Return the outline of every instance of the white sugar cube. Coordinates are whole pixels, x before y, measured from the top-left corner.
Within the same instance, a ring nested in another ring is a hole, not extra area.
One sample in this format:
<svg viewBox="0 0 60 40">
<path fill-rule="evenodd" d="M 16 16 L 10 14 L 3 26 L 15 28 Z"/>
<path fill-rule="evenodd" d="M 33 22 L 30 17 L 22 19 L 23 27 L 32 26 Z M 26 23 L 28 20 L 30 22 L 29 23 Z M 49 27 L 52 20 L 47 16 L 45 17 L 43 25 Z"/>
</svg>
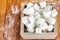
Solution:
<svg viewBox="0 0 60 40">
<path fill-rule="evenodd" d="M 33 3 L 28 3 L 27 6 L 27 8 L 29 8 L 33 6 Z"/>
<path fill-rule="evenodd" d="M 41 18 L 38 18 L 36 22 L 36 25 L 39 25 L 45 22 L 45 19 Z"/>
<path fill-rule="evenodd" d="M 34 23 L 29 23 L 25 26 L 29 29 L 30 28 L 34 28 L 35 27 Z"/>
<path fill-rule="evenodd" d="M 30 23 L 26 25 L 28 33 L 29 32 L 34 32 L 34 29 L 35 25 L 31 23 Z"/>
<path fill-rule="evenodd" d="M 35 10 L 39 10 L 38 11 L 40 10 L 38 4 L 35 4 L 34 6 Z"/>
<path fill-rule="evenodd" d="M 36 29 L 36 32 L 34 33 L 42 33 L 42 28 L 41 30 L 38 26 Z"/>
<path fill-rule="evenodd" d="M 28 9 L 29 8 L 26 8 L 23 10 L 23 14 L 29 15 L 29 13 L 27 12 L 29 12 Z"/>
<path fill-rule="evenodd" d="M 48 11 L 52 9 L 52 5 L 47 5 L 44 10 L 47 10 Z"/>
<path fill-rule="evenodd" d="M 35 11 L 33 7 L 29 8 L 25 8 L 23 11 L 24 14 L 29 15 L 33 15 L 34 11 Z"/>
<path fill-rule="evenodd" d="M 49 25 L 47 29 L 48 31 L 52 31 L 54 27 L 53 25 Z"/>
<path fill-rule="evenodd" d="M 40 12 L 35 12 L 34 17 L 35 15 L 35 19 L 37 19 L 41 17 L 42 16 L 38 13 Z"/>
<path fill-rule="evenodd" d="M 39 3 L 41 7 L 41 8 L 45 8 L 46 7 L 46 3 L 47 2 L 43 1 Z"/>
<path fill-rule="evenodd" d="M 49 18 L 47 18 L 47 22 L 50 24 L 55 25 L 56 21 L 56 19 L 51 17 Z"/>
<path fill-rule="evenodd" d="M 35 20 L 34 16 L 29 16 L 28 19 L 30 23 L 34 23 L 35 21 Z"/>
<path fill-rule="evenodd" d="M 51 15 L 51 11 L 48 11 L 44 10 L 43 12 L 43 16 L 46 18 L 50 17 Z"/>
<path fill-rule="evenodd" d="M 25 17 L 22 17 L 22 23 L 26 25 L 28 22 L 27 16 L 23 16 Z"/>
<path fill-rule="evenodd" d="M 39 24 L 46 22 L 44 21 L 46 20 L 42 18 L 38 18 L 36 22 Z"/>
<path fill-rule="evenodd" d="M 34 29 L 32 28 L 27 29 L 28 32 L 34 32 Z"/>
<path fill-rule="evenodd" d="M 40 26 L 39 26 L 42 30 L 46 30 L 48 26 L 47 23 L 43 22 L 45 23 L 40 24 Z"/>
<path fill-rule="evenodd" d="M 51 15 L 52 17 L 56 17 L 58 13 L 56 9 L 53 9 Z"/>
</svg>

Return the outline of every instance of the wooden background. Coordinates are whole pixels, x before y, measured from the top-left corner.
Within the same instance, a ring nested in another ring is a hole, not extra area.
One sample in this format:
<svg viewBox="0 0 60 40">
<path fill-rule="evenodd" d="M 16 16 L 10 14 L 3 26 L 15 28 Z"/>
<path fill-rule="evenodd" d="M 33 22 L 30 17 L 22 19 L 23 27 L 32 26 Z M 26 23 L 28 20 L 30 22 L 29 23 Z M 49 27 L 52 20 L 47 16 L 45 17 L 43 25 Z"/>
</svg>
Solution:
<svg viewBox="0 0 60 40">
<path fill-rule="evenodd" d="M 3 29 L 4 28 L 4 19 L 5 19 L 6 10 L 8 6 L 8 10 L 10 6 L 9 5 L 12 5 L 12 2 L 13 4 L 16 4 L 16 3 L 20 5 L 21 4 L 21 2 L 27 2 L 28 1 L 28 2 L 34 1 L 34 0 L 0 0 L 0 28 L 2 28 Z M 58 27 L 58 36 L 56 37 L 56 39 L 53 40 L 60 40 L 60 11 L 58 10 L 58 15 L 57 15 L 57 27 Z M 3 39 L 3 30 L 0 30 L 0 40 L 5 40 Z M 20 36 L 20 40 L 25 40 Z M 52 0 L 58 2 L 59 0 Z M 50 0 L 47 1 L 50 2 Z M 42 38 L 41 40 L 43 40 Z M 37 39 L 34 39 L 37 40 Z M 37 1 L 35 0 L 35 1 Z M 15 3 L 15 2 L 17 2 Z M 41 0 L 40 0 L 41 1 Z M 59 6 L 60 7 L 60 6 Z M 32 39 L 31 40 L 32 40 Z M 46 39 L 45 40 L 46 40 Z M 51 39 L 50 40 L 51 40 Z"/>
</svg>

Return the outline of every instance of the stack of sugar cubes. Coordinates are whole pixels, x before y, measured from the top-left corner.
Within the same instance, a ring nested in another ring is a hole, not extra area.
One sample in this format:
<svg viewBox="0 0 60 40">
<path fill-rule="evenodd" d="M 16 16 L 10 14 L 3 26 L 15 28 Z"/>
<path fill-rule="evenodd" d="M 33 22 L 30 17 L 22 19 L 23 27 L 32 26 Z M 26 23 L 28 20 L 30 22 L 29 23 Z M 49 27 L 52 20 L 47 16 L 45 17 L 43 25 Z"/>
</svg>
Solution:
<svg viewBox="0 0 60 40">
<path fill-rule="evenodd" d="M 57 16 L 58 12 L 57 11 L 53 6 L 53 5 L 48 4 L 44 1 L 43 1 L 39 3 L 31 3 L 31 2 L 27 4 L 26 3 L 26 8 L 23 9 L 23 12 L 24 16 L 22 18 L 22 23 L 27 27 L 27 31 L 29 32 L 33 32 L 31 33 L 35 32 L 33 33 L 39 33 L 48 32 L 46 31 L 51 32 L 53 30 L 56 24 L 56 18 L 55 17 Z"/>
</svg>

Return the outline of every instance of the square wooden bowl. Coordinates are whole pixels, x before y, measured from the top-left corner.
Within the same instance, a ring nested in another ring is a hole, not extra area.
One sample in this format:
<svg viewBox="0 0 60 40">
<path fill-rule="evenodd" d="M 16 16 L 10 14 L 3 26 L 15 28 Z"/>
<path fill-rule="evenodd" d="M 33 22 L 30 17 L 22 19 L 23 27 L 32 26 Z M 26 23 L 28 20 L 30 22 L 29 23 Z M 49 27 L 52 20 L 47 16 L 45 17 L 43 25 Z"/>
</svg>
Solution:
<svg viewBox="0 0 60 40">
<path fill-rule="evenodd" d="M 21 21 L 21 22 L 20 26 L 21 24 L 20 31 L 20 35 L 21 35 L 23 39 L 55 39 L 57 35 L 58 31 L 57 30 L 57 23 L 54 28 L 54 32 L 42 33 L 34 33 L 24 32 L 24 24 L 22 24 L 22 20 Z M 23 15 L 24 16 L 22 12 L 24 8 L 24 5 L 28 4 L 25 2 L 24 1 L 21 5 L 21 19 L 22 19 Z M 50 4 L 54 4 L 52 3 L 47 3 Z"/>
</svg>

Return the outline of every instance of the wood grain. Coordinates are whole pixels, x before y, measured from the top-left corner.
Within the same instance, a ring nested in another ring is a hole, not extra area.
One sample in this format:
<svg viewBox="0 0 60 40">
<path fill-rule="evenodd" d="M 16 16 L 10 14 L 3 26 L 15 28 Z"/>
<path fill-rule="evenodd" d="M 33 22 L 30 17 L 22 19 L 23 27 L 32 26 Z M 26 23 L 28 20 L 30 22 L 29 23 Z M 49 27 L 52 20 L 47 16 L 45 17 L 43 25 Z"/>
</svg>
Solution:
<svg viewBox="0 0 60 40">
<path fill-rule="evenodd" d="M 4 38 L 5 40 L 20 40 L 20 35 L 19 34 L 20 33 L 20 26 L 19 25 L 20 25 L 20 12 L 14 13 L 12 12 L 11 8 L 12 9 L 12 6 L 13 6 L 14 10 L 16 9 L 15 7 L 17 7 L 19 11 L 20 11 L 20 5 L 19 5 L 19 0 L 7 0 L 7 9 L 6 9 L 5 26 L 4 27 L 5 27 Z M 11 24 L 9 24 L 10 22 L 12 23 L 12 21 L 9 20 L 11 17 L 14 22 L 12 25 Z M 7 16 L 10 15 L 10 17 Z M 7 27 L 6 25 L 8 25 Z M 10 27 L 9 29 L 8 27 Z M 8 33 L 6 34 L 6 33 Z M 9 26 L 10 25 L 10 26 Z M 8 35 L 8 36 L 7 36 Z"/>
<path fill-rule="evenodd" d="M 3 32 L 4 24 L 5 14 L 6 10 L 7 0 L 0 0 L 0 40 L 4 40 L 3 36 Z"/>
<path fill-rule="evenodd" d="M 7 0 L 1 1 L 3 0 L 0 0 L 0 26 L 1 28 L 4 24 L 5 13 L 6 11 Z"/>
</svg>

